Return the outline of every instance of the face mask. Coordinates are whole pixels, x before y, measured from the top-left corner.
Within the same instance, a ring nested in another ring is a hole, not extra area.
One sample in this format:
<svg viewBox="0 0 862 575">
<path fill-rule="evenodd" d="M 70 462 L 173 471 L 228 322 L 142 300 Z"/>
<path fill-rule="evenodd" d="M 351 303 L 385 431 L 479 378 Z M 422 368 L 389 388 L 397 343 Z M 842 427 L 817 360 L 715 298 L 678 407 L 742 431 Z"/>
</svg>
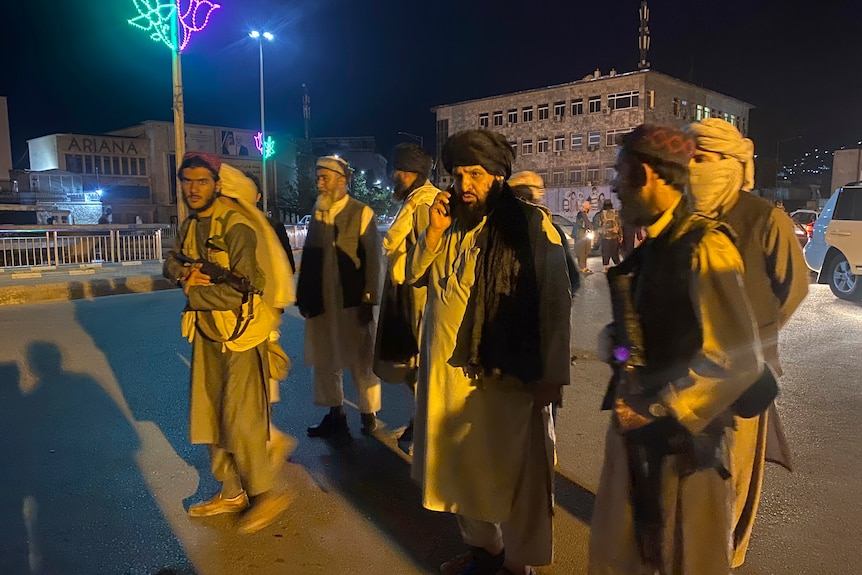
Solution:
<svg viewBox="0 0 862 575">
<path fill-rule="evenodd" d="M 731 158 L 727 158 L 716 162 L 706 162 L 689 165 L 691 193 L 694 199 L 694 210 L 699 213 L 710 216 L 714 216 L 720 213 L 732 203 L 741 188 L 743 180 L 743 168 L 739 161 Z"/>
</svg>

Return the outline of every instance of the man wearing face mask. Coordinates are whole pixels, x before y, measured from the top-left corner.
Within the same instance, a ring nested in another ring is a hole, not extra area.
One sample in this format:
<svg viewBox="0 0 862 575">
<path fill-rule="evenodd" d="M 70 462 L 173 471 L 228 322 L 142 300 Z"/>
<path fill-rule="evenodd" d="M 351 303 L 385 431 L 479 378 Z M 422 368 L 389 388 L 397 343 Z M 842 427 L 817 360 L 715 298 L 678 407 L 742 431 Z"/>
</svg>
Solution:
<svg viewBox="0 0 862 575">
<path fill-rule="evenodd" d="M 562 241 L 548 214 L 536 206 L 518 200 L 506 180 L 511 175 L 513 152 L 504 136 L 485 130 L 466 130 L 448 138 L 440 159 L 455 181 L 452 193 L 440 192 L 430 210 L 430 223 L 408 255 L 407 282 L 428 286 L 420 355 L 414 445 L 413 476 L 423 487 L 423 505 L 430 510 L 455 513 L 468 551 L 441 566 L 444 575 L 528 575 L 532 565 L 549 565 L 553 554 L 553 487 L 554 441 L 550 404 L 559 400 L 562 386 L 570 383 L 569 323 L 571 299 Z"/>
<path fill-rule="evenodd" d="M 372 307 L 378 303 L 378 283 L 380 267 L 380 241 L 371 208 L 348 195 L 348 185 L 352 177 L 352 171 L 347 162 L 337 156 L 324 156 L 317 160 L 317 185 L 319 194 L 303 250 L 297 290 L 297 303 L 300 313 L 306 318 L 305 335 L 305 362 L 314 368 L 314 404 L 330 409 L 320 423 L 307 429 L 308 436 L 327 439 L 337 446 L 349 444 L 351 438 L 343 405 L 344 399 L 342 375 L 344 369 L 350 370 L 358 395 L 363 434 L 370 434 L 377 429 L 376 413 L 380 408 L 380 382 L 372 370 L 375 327 Z"/>
<path fill-rule="evenodd" d="M 777 378 L 782 374 L 778 353 L 778 332 L 806 296 L 808 289 L 808 270 L 794 232 L 793 222 L 781 209 L 750 193 L 754 185 L 754 147 L 752 141 L 743 137 L 732 124 L 717 118 L 710 118 L 686 127 L 686 131 L 695 138 L 697 147 L 689 167 L 695 211 L 730 225 L 736 234 L 736 244 L 745 265 L 743 277 L 746 291 L 758 327 L 764 360 Z M 776 408 L 773 402 L 763 414 L 753 418 L 735 417 L 736 431 L 731 453 L 731 471 L 736 493 L 732 531 L 734 550 L 732 566 L 739 567 L 744 561 L 760 497 L 766 459 L 791 469 L 789 451 Z"/>
<path fill-rule="evenodd" d="M 392 160 L 393 170 L 391 176 L 394 185 L 393 198 L 403 204 L 382 242 L 384 254 L 388 261 L 387 274 L 384 280 L 383 296 L 375 347 L 375 373 L 384 380 L 393 383 L 405 383 L 410 390 L 411 404 L 415 393 L 415 389 L 422 318 L 426 300 L 426 287 L 405 285 L 405 266 L 408 252 L 428 225 L 430 207 L 440 190 L 429 181 L 434 159 L 421 147 L 412 143 L 403 143 L 395 147 Z M 413 411 L 412 407 L 410 422 L 398 439 L 398 446 L 407 453 L 411 452 L 413 440 Z"/>
</svg>

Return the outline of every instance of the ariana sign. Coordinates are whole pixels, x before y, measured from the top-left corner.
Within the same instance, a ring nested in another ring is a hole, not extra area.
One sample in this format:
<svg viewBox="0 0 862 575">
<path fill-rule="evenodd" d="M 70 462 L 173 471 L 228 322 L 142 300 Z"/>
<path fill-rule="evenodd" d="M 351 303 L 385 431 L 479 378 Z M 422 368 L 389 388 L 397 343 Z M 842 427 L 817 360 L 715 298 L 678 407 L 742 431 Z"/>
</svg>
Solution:
<svg viewBox="0 0 862 575">
<path fill-rule="evenodd" d="M 140 156 L 141 154 L 137 149 L 135 140 L 124 140 L 82 137 L 80 138 L 72 137 L 65 150 L 67 152 L 76 152 L 82 154 L 88 153 L 95 154 L 104 154 L 130 156 Z"/>
</svg>

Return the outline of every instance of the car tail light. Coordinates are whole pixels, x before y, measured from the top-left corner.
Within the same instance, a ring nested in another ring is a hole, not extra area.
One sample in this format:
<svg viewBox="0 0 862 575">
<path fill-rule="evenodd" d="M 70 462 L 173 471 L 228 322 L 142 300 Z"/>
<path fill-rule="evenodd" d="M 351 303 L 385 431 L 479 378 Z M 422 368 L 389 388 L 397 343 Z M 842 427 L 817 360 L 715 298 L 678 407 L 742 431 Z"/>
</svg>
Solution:
<svg viewBox="0 0 862 575">
<path fill-rule="evenodd" d="M 813 232 L 814 222 L 809 222 L 805 227 L 807 235 L 808 235 L 809 239 L 812 237 Z"/>
</svg>

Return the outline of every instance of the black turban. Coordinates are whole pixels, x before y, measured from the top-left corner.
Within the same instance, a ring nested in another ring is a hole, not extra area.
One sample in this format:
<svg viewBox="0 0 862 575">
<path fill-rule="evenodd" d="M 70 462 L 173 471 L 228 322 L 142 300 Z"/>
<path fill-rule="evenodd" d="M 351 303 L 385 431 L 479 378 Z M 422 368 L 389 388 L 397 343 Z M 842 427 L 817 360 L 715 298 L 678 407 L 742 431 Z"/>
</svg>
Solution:
<svg viewBox="0 0 862 575">
<path fill-rule="evenodd" d="M 392 168 L 399 171 L 415 173 L 427 179 L 430 175 L 433 165 L 433 159 L 429 153 L 416 144 L 410 143 L 403 143 L 398 145 L 394 148 L 392 160 Z"/>
<path fill-rule="evenodd" d="M 486 130 L 463 130 L 451 136 L 446 142 L 442 150 L 441 157 L 444 168 L 451 174 L 457 166 L 467 166 L 480 165 L 490 174 L 497 176 L 503 176 L 506 180 L 510 177 L 514 160 L 514 151 L 504 136 L 500 134 Z"/>
</svg>

